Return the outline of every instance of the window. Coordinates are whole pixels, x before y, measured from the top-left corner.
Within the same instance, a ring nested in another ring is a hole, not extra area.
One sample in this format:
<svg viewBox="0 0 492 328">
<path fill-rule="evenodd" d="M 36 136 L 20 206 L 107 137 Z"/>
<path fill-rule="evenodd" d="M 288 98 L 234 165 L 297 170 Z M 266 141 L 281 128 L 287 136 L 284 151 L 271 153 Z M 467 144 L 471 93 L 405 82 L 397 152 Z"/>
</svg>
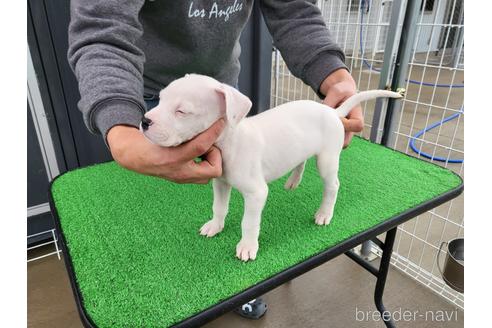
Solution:
<svg viewBox="0 0 492 328">
<path fill-rule="evenodd" d="M 433 0 L 422 0 L 421 7 L 420 6 L 420 11 L 424 10 L 426 12 L 432 12 L 434 8 L 434 5 L 435 1 Z"/>
<path fill-rule="evenodd" d="M 357 12 L 360 10 L 361 0 L 347 0 L 347 11 L 352 12 Z M 363 2 L 365 0 L 361 1 Z"/>
</svg>

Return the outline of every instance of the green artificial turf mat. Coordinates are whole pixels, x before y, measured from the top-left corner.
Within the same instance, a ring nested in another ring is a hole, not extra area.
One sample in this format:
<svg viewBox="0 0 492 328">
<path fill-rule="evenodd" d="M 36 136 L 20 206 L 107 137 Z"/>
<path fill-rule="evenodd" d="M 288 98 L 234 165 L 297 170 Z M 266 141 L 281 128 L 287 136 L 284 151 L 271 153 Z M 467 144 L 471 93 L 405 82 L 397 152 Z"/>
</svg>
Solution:
<svg viewBox="0 0 492 328">
<path fill-rule="evenodd" d="M 52 193 L 87 314 L 98 327 L 164 327 L 183 320 L 271 276 L 421 203 L 459 186 L 462 180 L 450 171 L 360 139 L 356 137 L 349 148 L 343 151 L 340 163 L 340 189 L 333 219 L 328 226 L 316 226 L 313 217 L 321 201 L 322 185 L 313 159 L 309 160 L 301 185 L 294 191 L 283 190 L 283 185 L 287 176 L 271 184 L 268 200 L 263 213 L 260 238 L 260 248 L 256 261 L 244 263 L 235 258 L 235 247 L 240 238 L 240 222 L 243 210 L 242 196 L 234 189 L 224 230 L 216 237 L 206 238 L 199 235 L 199 228 L 212 217 L 212 185 L 178 185 L 158 178 L 143 176 L 121 168 L 113 162 L 92 166 L 67 173 L 56 179 L 52 186 Z"/>
</svg>

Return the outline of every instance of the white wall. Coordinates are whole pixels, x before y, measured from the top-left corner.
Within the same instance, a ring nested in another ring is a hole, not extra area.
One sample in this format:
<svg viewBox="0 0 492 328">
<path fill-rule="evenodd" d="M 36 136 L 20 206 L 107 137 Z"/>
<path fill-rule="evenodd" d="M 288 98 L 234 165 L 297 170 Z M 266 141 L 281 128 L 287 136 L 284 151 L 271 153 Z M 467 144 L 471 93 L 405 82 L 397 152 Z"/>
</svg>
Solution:
<svg viewBox="0 0 492 328">
<path fill-rule="evenodd" d="M 417 37 L 418 38 L 416 48 L 418 52 L 437 51 L 438 49 L 442 28 L 441 24 L 448 23 L 443 21 L 446 19 L 445 14 L 447 7 L 448 0 L 435 0 L 434 7 L 432 12 L 421 12 L 418 18 Z"/>
</svg>

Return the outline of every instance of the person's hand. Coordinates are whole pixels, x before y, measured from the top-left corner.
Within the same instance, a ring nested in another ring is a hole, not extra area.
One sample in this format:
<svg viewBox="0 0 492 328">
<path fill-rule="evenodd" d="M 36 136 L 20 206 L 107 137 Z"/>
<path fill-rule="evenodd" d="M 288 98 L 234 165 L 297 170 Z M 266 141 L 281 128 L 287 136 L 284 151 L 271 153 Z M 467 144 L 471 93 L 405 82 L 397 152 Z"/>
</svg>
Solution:
<svg viewBox="0 0 492 328">
<path fill-rule="evenodd" d="M 150 143 L 137 128 L 128 126 L 118 125 L 111 128 L 107 135 L 107 140 L 113 159 L 123 167 L 140 173 L 159 177 L 179 183 L 191 183 L 206 184 L 210 179 L 222 176 L 222 160 L 220 150 L 213 145 L 223 130 L 225 122 L 221 118 L 208 129 L 189 141 L 176 147 L 163 147 Z M 198 156 L 203 160 L 197 163 L 193 160 Z"/>
<path fill-rule="evenodd" d="M 325 95 L 323 103 L 333 108 L 336 108 L 342 104 L 348 98 L 356 93 L 356 84 L 349 72 L 344 69 L 339 69 L 329 75 L 322 83 L 320 89 L 321 93 Z M 359 105 L 354 107 L 346 118 L 341 118 L 345 131 L 344 148 L 348 147 L 354 134 L 362 131 L 364 126 L 364 119 L 361 106 Z"/>
</svg>

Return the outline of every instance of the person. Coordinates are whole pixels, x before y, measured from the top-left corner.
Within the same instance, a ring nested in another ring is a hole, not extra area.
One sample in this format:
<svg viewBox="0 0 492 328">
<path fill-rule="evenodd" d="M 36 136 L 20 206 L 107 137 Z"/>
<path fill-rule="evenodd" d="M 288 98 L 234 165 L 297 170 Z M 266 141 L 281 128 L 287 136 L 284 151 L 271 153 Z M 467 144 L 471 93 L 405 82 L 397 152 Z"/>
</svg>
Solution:
<svg viewBox="0 0 492 328">
<path fill-rule="evenodd" d="M 156 176 L 178 183 L 206 183 L 222 174 L 220 150 L 213 145 L 226 123 L 221 119 L 195 138 L 177 147 L 164 148 L 151 144 L 138 129 L 143 113 L 159 101 L 159 91 L 176 79 L 190 72 L 206 75 L 236 87 L 240 69 L 239 58 L 240 52 L 239 37 L 252 11 L 254 0 L 190 0 L 186 1 L 142 0 L 71 0 L 68 59 L 78 81 L 81 98 L 78 104 L 89 131 L 102 135 L 115 161 L 125 168 L 144 174 Z M 356 92 L 356 84 L 344 63 L 344 53 L 334 41 L 325 24 L 315 0 L 257 0 L 275 45 L 280 51 L 290 71 L 312 88 L 330 107 L 336 107 Z M 362 130 L 364 122 L 361 107 L 354 108 L 346 119 L 342 119 L 345 129 L 345 147 L 349 144 L 353 134 Z M 236 310 L 245 317 L 259 318 L 266 312 L 266 304 L 260 298 L 251 301 Z M 198 164 L 194 159 L 199 156 L 203 159 Z"/>
</svg>

